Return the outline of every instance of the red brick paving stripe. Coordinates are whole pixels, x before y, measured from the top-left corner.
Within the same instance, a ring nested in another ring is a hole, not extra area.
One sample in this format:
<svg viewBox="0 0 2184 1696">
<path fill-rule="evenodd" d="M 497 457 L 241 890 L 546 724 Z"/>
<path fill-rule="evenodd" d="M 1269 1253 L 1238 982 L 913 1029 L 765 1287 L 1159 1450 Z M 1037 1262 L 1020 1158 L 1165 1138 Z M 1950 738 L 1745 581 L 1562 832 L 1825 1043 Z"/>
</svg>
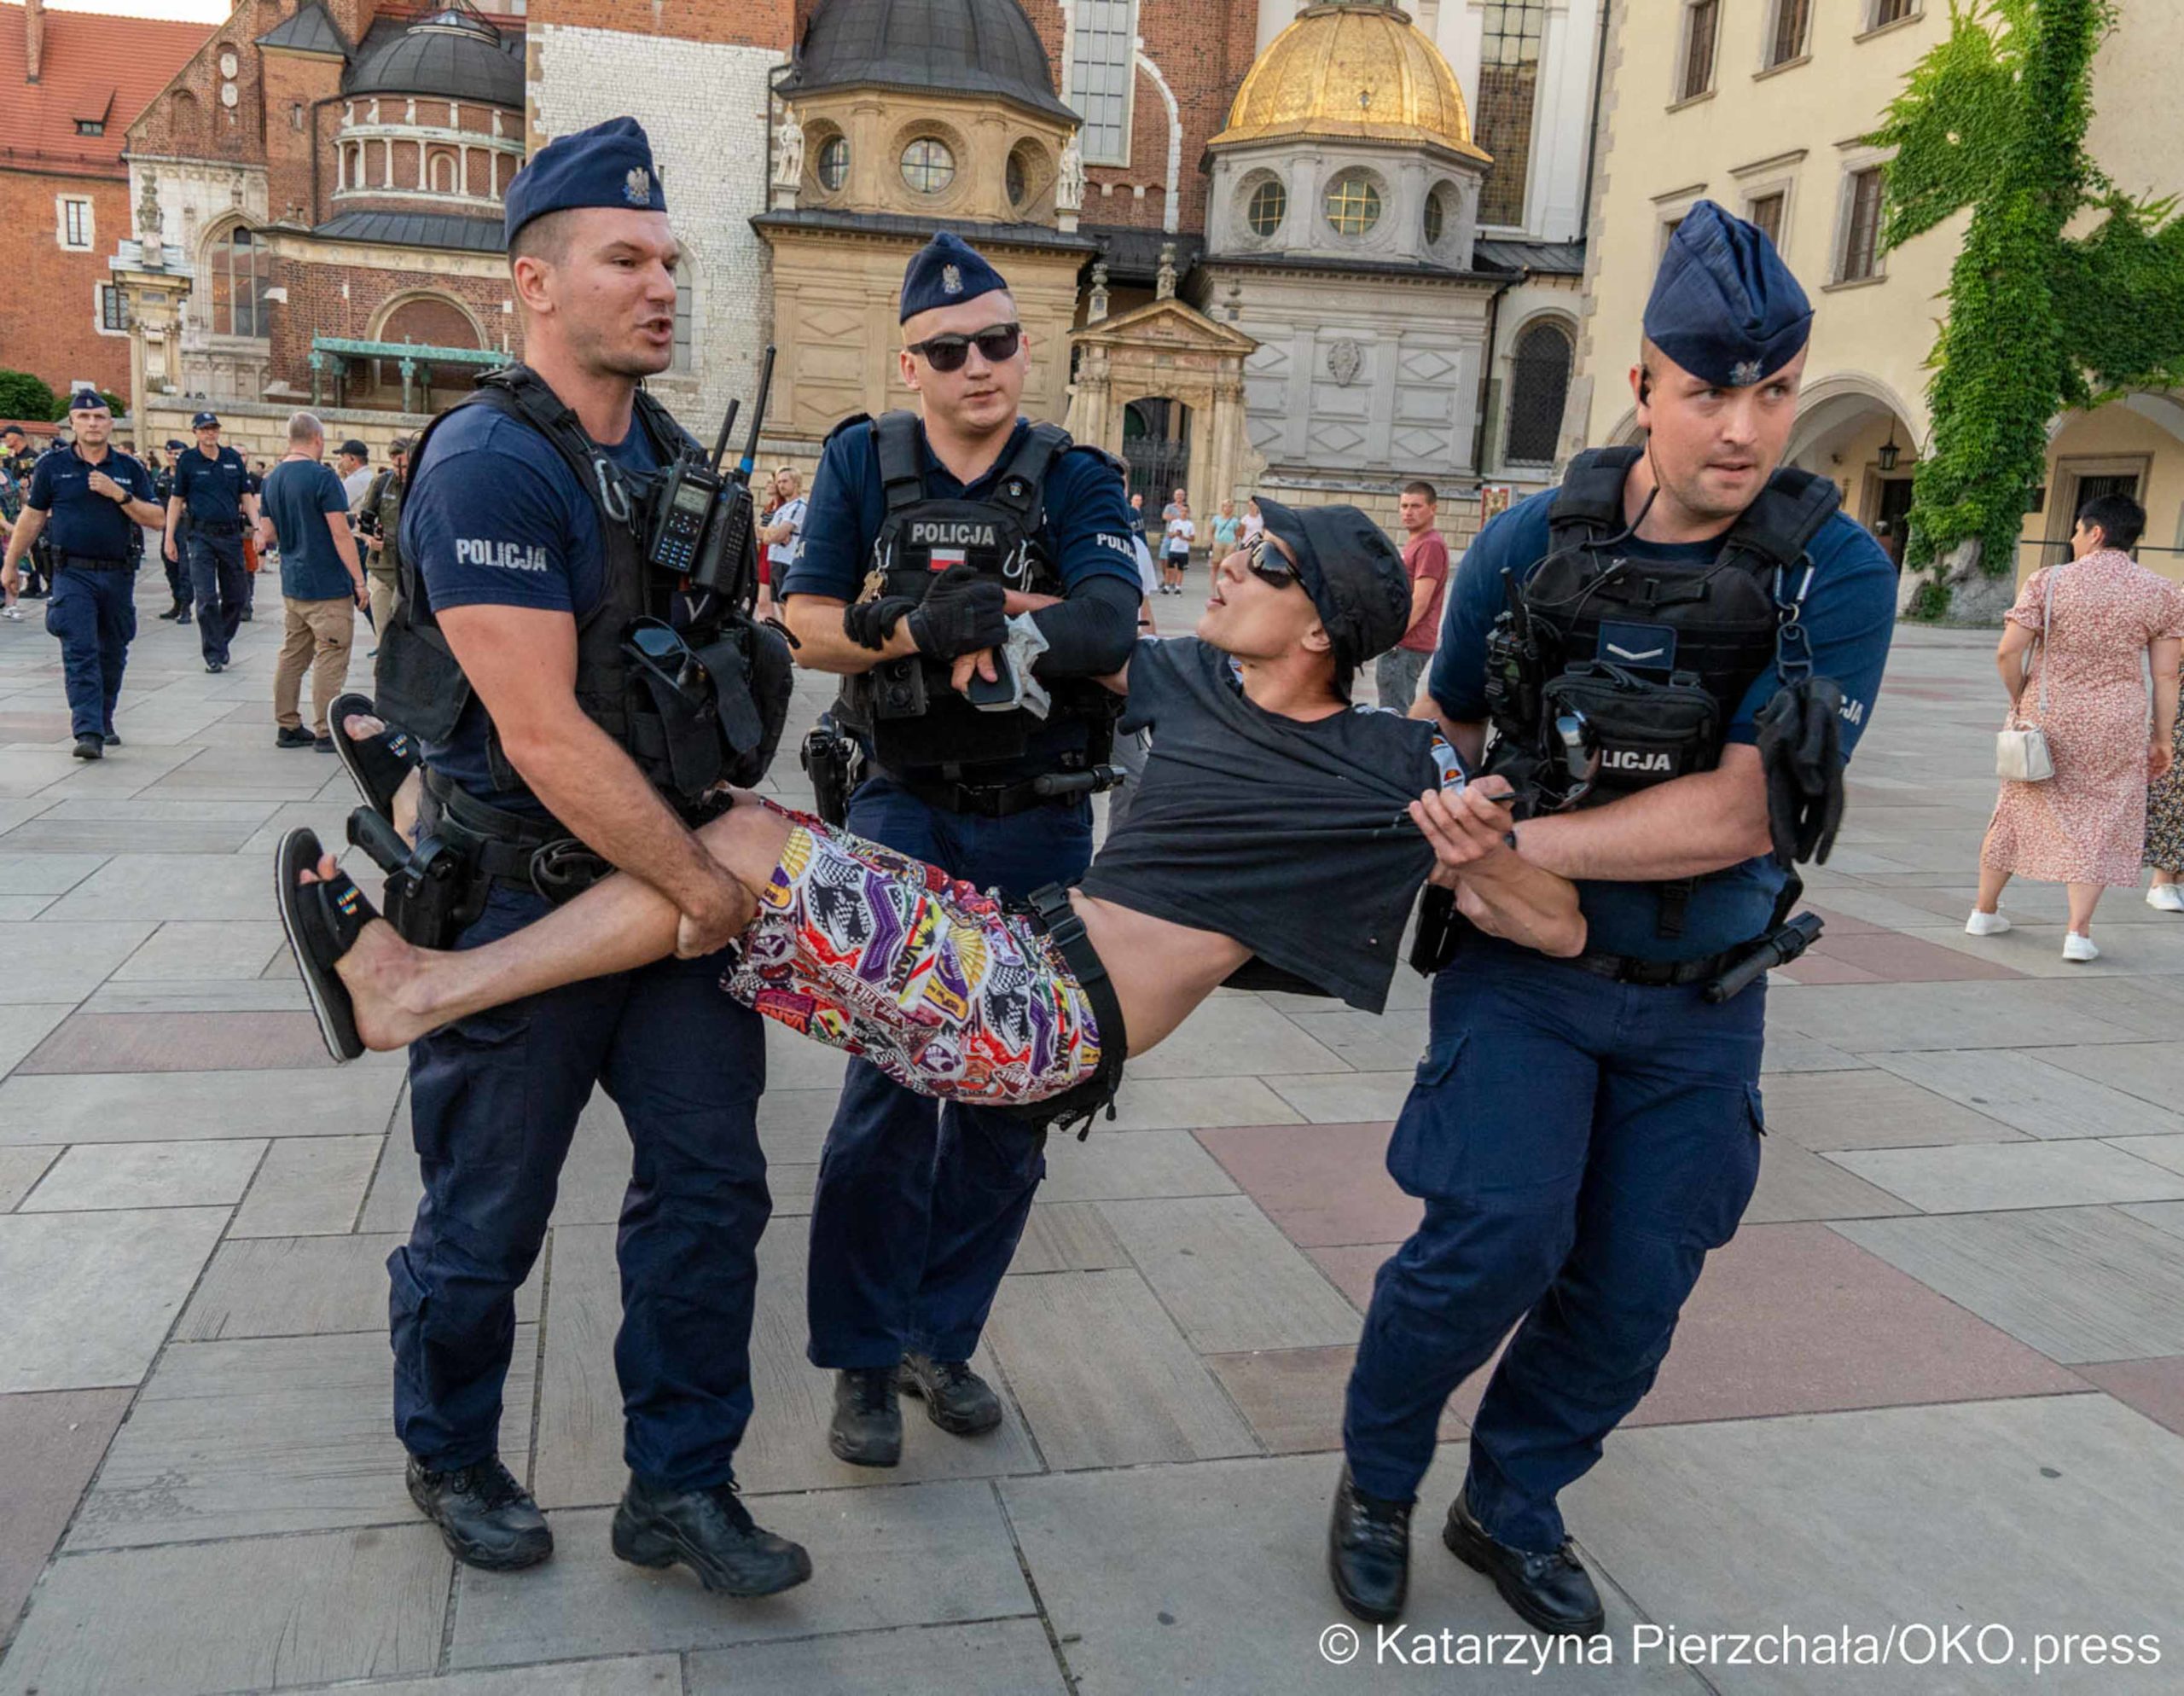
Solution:
<svg viewBox="0 0 2184 1696">
<path fill-rule="evenodd" d="M 134 1014 L 75 1014 L 64 1021 L 19 1066 L 13 1075 L 286 1069 L 332 1064 L 309 1012 Z"/>
</svg>

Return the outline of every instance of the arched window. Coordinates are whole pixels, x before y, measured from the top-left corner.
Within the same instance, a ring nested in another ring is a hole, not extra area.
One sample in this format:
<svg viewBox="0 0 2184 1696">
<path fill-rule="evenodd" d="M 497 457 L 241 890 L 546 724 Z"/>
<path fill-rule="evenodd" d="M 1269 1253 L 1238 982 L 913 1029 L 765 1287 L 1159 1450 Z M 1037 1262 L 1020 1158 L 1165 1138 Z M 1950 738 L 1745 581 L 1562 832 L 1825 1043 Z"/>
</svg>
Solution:
<svg viewBox="0 0 2184 1696">
<path fill-rule="evenodd" d="M 689 374 L 694 367 L 694 288 L 693 270 L 687 258 L 678 262 L 675 270 L 677 293 L 671 372 Z"/>
<path fill-rule="evenodd" d="M 212 333 L 218 334 L 258 337 L 269 334 L 264 295 L 268 282 L 267 251 L 251 229 L 239 224 L 216 238 L 207 250 Z"/>
<path fill-rule="evenodd" d="M 1510 462 L 1546 463 L 1554 459 L 1571 375 L 1573 347 L 1565 329 L 1553 322 L 1542 322 L 1525 328 L 1517 340 L 1513 366 L 1509 411 L 1504 457 Z"/>
<path fill-rule="evenodd" d="M 1270 239 L 1278 234 L 1286 218 L 1287 196 L 1285 185 L 1279 179 L 1269 179 L 1260 183 L 1252 191 L 1247 205 L 1246 221 L 1252 233 L 1263 239 Z"/>
<path fill-rule="evenodd" d="M 444 151 L 433 154 L 430 162 L 431 188 L 436 193 L 453 193 L 456 188 L 455 156 Z"/>
</svg>

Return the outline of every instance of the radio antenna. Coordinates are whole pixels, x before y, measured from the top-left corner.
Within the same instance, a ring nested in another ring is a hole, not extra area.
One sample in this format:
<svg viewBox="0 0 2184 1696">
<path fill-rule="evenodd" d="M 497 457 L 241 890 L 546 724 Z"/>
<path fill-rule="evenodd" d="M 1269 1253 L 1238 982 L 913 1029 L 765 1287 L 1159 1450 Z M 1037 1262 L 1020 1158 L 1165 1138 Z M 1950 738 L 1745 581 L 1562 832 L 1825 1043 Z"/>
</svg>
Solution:
<svg viewBox="0 0 2184 1696">
<path fill-rule="evenodd" d="M 757 390 L 749 436 L 740 465 L 741 474 L 747 484 L 753 471 L 770 396 L 776 355 L 776 348 L 770 344 L 765 350 Z"/>
<path fill-rule="evenodd" d="M 717 476 L 721 470 L 740 407 L 740 398 L 730 400 L 712 457 L 712 469 Z"/>
</svg>

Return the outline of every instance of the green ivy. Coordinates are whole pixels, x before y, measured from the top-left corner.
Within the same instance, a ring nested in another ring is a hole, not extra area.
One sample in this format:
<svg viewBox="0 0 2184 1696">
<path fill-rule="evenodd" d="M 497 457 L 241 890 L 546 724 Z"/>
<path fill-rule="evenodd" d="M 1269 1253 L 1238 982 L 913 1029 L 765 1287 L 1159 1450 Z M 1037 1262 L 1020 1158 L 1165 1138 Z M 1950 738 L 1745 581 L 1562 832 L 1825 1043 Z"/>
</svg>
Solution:
<svg viewBox="0 0 2184 1696">
<path fill-rule="evenodd" d="M 1907 561 L 1927 576 L 1914 610 L 1936 614 L 1946 608 L 1945 557 L 1964 541 L 1978 541 L 1985 572 L 2009 573 L 2030 496 L 2043 479 L 2049 421 L 2065 409 L 2092 408 L 2127 391 L 2184 381 L 2184 231 L 2172 200 L 2138 201 L 2114 189 L 2085 149 L 2094 49 L 2115 20 L 2114 0 L 1951 0 L 1950 33 L 1915 67 L 1867 143 L 1894 148 L 1882 244 L 1892 251 L 1967 208 L 1972 215 L 1945 294 L 1948 313 L 1929 358 L 1932 446 L 1916 470 Z M 2088 210 L 2102 215 L 2089 235 L 2071 238 L 2065 228 Z"/>
</svg>

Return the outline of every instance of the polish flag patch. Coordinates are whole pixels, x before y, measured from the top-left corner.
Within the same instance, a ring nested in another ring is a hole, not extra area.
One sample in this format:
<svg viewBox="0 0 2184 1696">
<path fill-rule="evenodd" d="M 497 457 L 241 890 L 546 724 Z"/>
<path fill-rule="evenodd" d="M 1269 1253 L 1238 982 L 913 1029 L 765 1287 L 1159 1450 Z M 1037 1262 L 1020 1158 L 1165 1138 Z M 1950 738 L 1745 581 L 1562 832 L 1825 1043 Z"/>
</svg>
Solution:
<svg viewBox="0 0 2184 1696">
<path fill-rule="evenodd" d="M 942 572 L 954 566 L 967 564 L 967 551 L 961 549 L 936 549 L 931 553 L 929 568 L 932 572 Z"/>
</svg>

